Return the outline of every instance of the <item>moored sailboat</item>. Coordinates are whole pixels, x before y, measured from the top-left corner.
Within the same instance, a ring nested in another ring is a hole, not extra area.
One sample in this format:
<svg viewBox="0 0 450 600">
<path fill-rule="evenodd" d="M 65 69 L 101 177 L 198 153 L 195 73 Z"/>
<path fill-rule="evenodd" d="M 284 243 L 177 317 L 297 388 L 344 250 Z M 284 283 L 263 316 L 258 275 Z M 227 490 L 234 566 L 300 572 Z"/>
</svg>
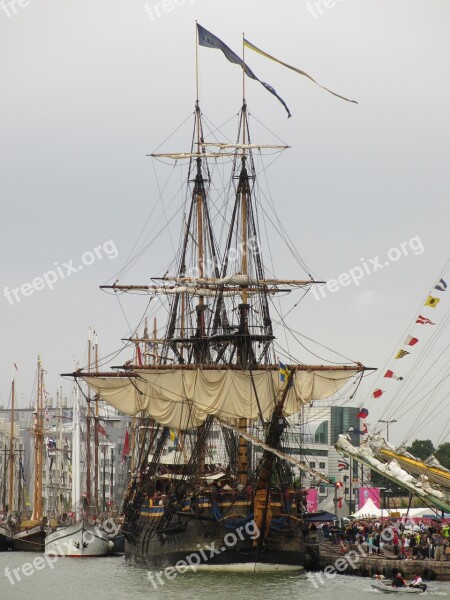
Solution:
<svg viewBox="0 0 450 600">
<path fill-rule="evenodd" d="M 43 489 L 43 468 L 44 462 L 43 458 L 44 442 L 44 371 L 40 357 L 38 357 L 37 372 L 37 393 L 33 427 L 34 439 L 34 464 L 33 513 L 30 520 L 22 520 L 19 506 L 18 515 L 18 520 L 11 529 L 12 548 L 17 551 L 43 552 L 44 547 L 46 520 L 43 513 L 42 501 Z M 13 479 L 14 467 L 13 446 L 11 446 L 10 455 L 11 462 L 10 481 Z M 14 421 L 14 392 L 12 398 L 12 411 L 11 420 Z M 14 390 L 14 377 L 13 379 L 13 392 Z M 11 482 L 9 487 L 13 487 Z"/>
<path fill-rule="evenodd" d="M 80 455 L 81 447 L 79 391 L 77 386 L 73 409 L 72 461 L 72 505 L 74 509 L 74 517 L 72 523 L 59 526 L 49 529 L 45 538 L 45 553 L 57 556 L 84 557 L 105 556 L 109 554 L 113 546 L 108 535 L 100 530 L 95 524 L 89 522 L 87 516 L 81 508 L 80 504 L 82 498 L 81 489 Z"/>
</svg>

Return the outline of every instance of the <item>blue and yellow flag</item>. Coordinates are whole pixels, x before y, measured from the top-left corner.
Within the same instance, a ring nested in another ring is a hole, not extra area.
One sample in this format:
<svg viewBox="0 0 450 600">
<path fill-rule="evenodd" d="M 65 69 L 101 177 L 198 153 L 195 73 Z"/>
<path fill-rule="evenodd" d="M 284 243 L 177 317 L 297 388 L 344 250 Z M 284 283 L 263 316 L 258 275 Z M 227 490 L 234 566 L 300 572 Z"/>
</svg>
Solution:
<svg viewBox="0 0 450 600">
<path fill-rule="evenodd" d="M 244 38 L 244 46 L 275 62 L 284 66 L 306 77 L 323 89 L 327 91 L 333 95 L 344 100 L 357 104 L 357 101 L 349 99 L 345 97 L 334 92 L 328 88 L 320 84 L 312 77 L 304 71 L 288 64 L 284 62 L 265 52 Z"/>
<path fill-rule="evenodd" d="M 288 370 L 286 365 L 280 361 L 279 364 L 279 377 L 281 382 L 284 383 L 286 382 L 289 375 L 289 370 Z"/>
<path fill-rule="evenodd" d="M 242 59 L 235 53 L 223 42 L 216 36 L 197 23 L 198 39 L 199 44 L 204 47 L 218 49 L 222 51 L 225 56 L 229 61 L 242 67 L 248 77 L 259 82 L 271 93 L 277 98 L 284 107 L 288 114 L 288 117 L 292 117 L 289 109 L 283 99 L 277 94 L 275 90 L 270 84 L 266 83 L 259 79 Z"/>
</svg>

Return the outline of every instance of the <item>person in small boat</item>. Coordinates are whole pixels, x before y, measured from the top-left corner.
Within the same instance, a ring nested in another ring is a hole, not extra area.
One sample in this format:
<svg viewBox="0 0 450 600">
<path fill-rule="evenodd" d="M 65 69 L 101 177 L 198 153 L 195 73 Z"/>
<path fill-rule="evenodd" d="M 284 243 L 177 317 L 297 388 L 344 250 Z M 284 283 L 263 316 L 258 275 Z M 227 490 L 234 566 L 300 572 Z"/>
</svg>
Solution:
<svg viewBox="0 0 450 600">
<path fill-rule="evenodd" d="M 423 581 L 420 575 L 416 574 L 409 587 L 421 587 L 421 584 L 423 584 Z"/>
<path fill-rule="evenodd" d="M 406 582 L 403 577 L 401 573 L 402 572 L 398 572 L 396 576 L 394 578 L 392 584 L 393 587 L 404 587 L 406 586 Z"/>
<path fill-rule="evenodd" d="M 380 571 L 377 571 L 373 576 L 373 578 L 379 580 L 383 580 L 385 578 L 383 574 L 382 575 Z"/>
</svg>

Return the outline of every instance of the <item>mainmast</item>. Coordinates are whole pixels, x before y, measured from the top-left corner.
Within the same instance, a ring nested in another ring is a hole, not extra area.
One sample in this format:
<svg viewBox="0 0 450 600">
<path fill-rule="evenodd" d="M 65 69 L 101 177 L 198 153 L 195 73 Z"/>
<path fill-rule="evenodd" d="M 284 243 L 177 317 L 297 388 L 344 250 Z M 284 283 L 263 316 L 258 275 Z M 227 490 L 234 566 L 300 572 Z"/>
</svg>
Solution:
<svg viewBox="0 0 450 600">
<path fill-rule="evenodd" d="M 248 276 L 247 234 L 248 226 L 248 208 L 247 201 L 249 197 L 249 192 L 248 177 L 246 169 L 246 128 L 247 108 L 245 96 L 245 47 L 243 43 L 242 89 L 243 87 L 243 103 L 241 113 L 242 149 L 241 168 L 239 179 L 238 194 L 241 198 L 241 251 L 242 255 L 241 272 L 244 277 Z M 241 343 L 238 348 L 238 362 L 242 368 L 248 368 L 250 360 L 249 349 L 251 348 L 248 337 L 249 333 L 248 326 L 248 318 L 249 308 L 247 287 L 242 287 L 241 297 L 242 301 L 239 307 L 240 324 L 239 329 Z M 240 485 L 246 485 L 248 478 L 248 441 L 241 435 L 238 441 L 238 477 Z M 248 430 L 248 423 L 246 418 L 239 418 L 239 429 L 244 432 Z"/>
<path fill-rule="evenodd" d="M 196 172 L 193 196 L 196 204 L 197 224 L 197 271 L 200 278 L 204 278 L 204 236 L 203 231 L 205 203 L 206 198 L 204 180 L 202 170 L 202 160 L 200 156 L 195 159 L 196 165 Z M 195 362 L 202 364 L 207 363 L 207 355 L 208 347 L 206 339 L 205 320 L 205 311 L 206 307 L 205 303 L 204 296 L 200 294 L 196 310 L 197 322 L 196 341 L 194 345 Z M 197 139 L 197 151 L 200 155 L 202 149 L 201 144 L 203 141 L 201 129 L 201 115 L 198 98 L 195 107 Z"/>
</svg>

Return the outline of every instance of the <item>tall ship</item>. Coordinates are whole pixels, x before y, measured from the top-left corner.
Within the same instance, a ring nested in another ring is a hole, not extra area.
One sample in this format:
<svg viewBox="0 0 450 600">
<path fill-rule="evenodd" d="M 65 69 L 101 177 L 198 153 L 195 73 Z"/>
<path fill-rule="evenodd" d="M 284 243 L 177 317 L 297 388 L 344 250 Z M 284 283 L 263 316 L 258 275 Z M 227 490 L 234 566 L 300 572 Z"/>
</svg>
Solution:
<svg viewBox="0 0 450 600">
<path fill-rule="evenodd" d="M 264 260 L 271 248 L 263 244 L 264 199 L 260 199 L 256 160 L 265 154 L 282 153 L 288 146 L 254 143 L 250 132 L 248 107 L 244 98 L 239 114 L 235 143 L 206 133 L 199 99 L 195 103 L 191 144 L 183 151 L 152 154 L 153 159 L 185 164 L 185 209 L 181 220 L 179 245 L 162 276 L 152 277 L 150 282 L 133 285 L 119 281 L 104 287 L 115 294 L 140 293 L 157 299 L 165 321 L 150 334 L 146 325 L 143 334 L 130 336 L 129 345 L 136 350 L 133 359 L 108 371 L 79 370 L 70 375 L 83 380 L 98 397 L 133 418 L 134 465 L 123 505 L 126 558 L 161 568 L 186 565 L 198 569 L 258 571 L 299 570 L 305 565 L 304 521 L 306 504 L 300 489 L 294 488 L 294 467 L 314 475 L 318 481 L 328 479 L 291 454 L 285 452 L 291 417 L 299 413 L 304 405 L 329 398 L 366 371 L 362 363 L 309 365 L 295 359 L 284 345 L 286 322 L 279 312 L 278 297 L 300 290 L 302 294 L 319 282 L 307 274 L 298 280 L 276 277 Z M 227 184 L 213 182 L 216 174 L 222 182 L 228 169 Z M 277 210 L 283 210 L 282 199 L 278 199 Z M 158 258 L 164 251 L 157 248 Z"/>
</svg>

